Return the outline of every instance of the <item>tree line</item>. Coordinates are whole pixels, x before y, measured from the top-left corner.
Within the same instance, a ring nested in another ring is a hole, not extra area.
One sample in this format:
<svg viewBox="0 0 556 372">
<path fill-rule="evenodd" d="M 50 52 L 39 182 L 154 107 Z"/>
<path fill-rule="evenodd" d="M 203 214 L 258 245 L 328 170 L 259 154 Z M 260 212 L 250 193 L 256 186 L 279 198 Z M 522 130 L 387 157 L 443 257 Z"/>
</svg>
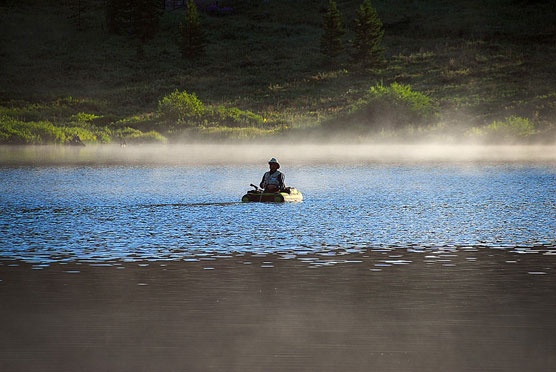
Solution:
<svg viewBox="0 0 556 372">
<path fill-rule="evenodd" d="M 161 0 L 105 0 L 105 9 L 106 23 L 108 32 L 116 34 L 125 34 L 138 41 L 138 54 L 143 54 L 143 45 L 151 39 L 155 37 L 159 29 L 160 20 L 165 6 L 165 1 Z M 195 58 L 203 55 L 207 43 L 196 4 L 194 0 L 188 0 L 186 4 L 186 14 L 179 26 L 179 33 L 180 37 L 178 42 L 181 53 L 184 58 Z"/>
<path fill-rule="evenodd" d="M 338 9 L 335 1 L 330 0 L 326 12 L 323 16 L 323 34 L 321 38 L 320 50 L 327 62 L 334 64 L 342 54 L 347 53 L 352 61 L 365 67 L 371 67 L 379 65 L 384 61 L 383 55 L 384 49 L 381 44 L 384 33 L 383 26 L 375 8 L 372 7 L 370 0 L 364 0 L 357 11 L 353 29 L 354 38 L 348 41 L 347 46 L 343 39 L 346 33 L 341 13 Z M 108 32 L 116 34 L 123 34 L 137 40 L 137 49 L 138 55 L 143 55 L 143 45 L 155 36 L 159 29 L 160 19 L 164 10 L 164 0 L 105 0 L 105 10 L 106 24 Z M 185 15 L 179 26 L 179 37 L 178 42 L 180 51 L 183 57 L 187 59 L 199 58 L 204 55 L 207 43 L 200 16 L 194 0 L 187 0 Z M 81 0 L 73 0 L 77 25 L 81 29 L 80 17 L 84 10 Z"/>
<path fill-rule="evenodd" d="M 349 43 L 350 48 L 348 52 L 351 58 L 352 62 L 360 64 L 365 67 L 373 67 L 381 64 L 384 60 L 383 55 L 384 49 L 381 45 L 382 39 L 384 34 L 383 25 L 377 13 L 376 9 L 372 7 L 370 0 L 364 0 L 357 11 L 353 29 L 355 36 Z M 343 40 L 346 30 L 343 25 L 342 15 L 338 9 L 335 1 L 330 0 L 326 14 L 323 17 L 323 24 L 324 34 L 322 35 L 320 47 L 321 52 L 330 63 L 335 63 L 337 58 L 346 50 Z"/>
</svg>

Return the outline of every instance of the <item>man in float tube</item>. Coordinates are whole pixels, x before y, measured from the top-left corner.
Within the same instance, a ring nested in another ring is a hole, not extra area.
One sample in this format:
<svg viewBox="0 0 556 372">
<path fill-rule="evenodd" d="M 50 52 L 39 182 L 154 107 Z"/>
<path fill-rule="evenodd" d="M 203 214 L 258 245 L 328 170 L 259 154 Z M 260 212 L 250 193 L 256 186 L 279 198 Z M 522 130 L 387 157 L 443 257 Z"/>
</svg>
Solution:
<svg viewBox="0 0 556 372">
<path fill-rule="evenodd" d="M 286 190 L 285 181 L 285 175 L 277 169 L 281 168 L 278 162 L 275 158 L 271 158 L 269 164 L 270 170 L 265 173 L 259 186 L 266 191 L 264 192 L 278 192 Z"/>
</svg>

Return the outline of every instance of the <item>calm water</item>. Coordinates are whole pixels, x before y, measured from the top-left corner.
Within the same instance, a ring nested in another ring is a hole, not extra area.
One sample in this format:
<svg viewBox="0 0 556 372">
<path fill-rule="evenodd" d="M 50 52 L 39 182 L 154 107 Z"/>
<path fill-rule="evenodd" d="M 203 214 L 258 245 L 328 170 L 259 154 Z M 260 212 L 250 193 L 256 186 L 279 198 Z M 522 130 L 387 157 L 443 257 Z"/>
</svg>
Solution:
<svg viewBox="0 0 556 372">
<path fill-rule="evenodd" d="M 419 370 L 544 371 L 556 369 L 556 276 L 556 167 L 555 163 L 495 162 L 460 162 L 455 163 L 357 162 L 346 164 L 283 164 L 287 184 L 298 187 L 305 197 L 301 204 L 243 204 L 238 202 L 250 183 L 259 184 L 265 165 L 142 165 L 4 166 L 0 173 L 0 371 L 44 370 L 215 371 L 412 371 Z"/>
</svg>

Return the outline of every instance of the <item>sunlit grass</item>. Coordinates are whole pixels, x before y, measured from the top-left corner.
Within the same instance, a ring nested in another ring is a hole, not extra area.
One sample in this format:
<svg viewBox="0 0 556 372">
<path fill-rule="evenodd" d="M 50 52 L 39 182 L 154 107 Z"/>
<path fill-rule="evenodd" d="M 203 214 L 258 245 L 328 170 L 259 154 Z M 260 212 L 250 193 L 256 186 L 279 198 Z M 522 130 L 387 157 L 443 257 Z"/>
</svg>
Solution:
<svg viewBox="0 0 556 372">
<path fill-rule="evenodd" d="M 515 140 L 521 138 L 531 137 L 539 132 L 534 123 L 526 118 L 512 116 L 500 121 L 495 121 L 483 127 L 472 127 L 466 134 L 472 137 L 480 137 L 495 141 L 497 140 L 502 141 Z"/>
</svg>

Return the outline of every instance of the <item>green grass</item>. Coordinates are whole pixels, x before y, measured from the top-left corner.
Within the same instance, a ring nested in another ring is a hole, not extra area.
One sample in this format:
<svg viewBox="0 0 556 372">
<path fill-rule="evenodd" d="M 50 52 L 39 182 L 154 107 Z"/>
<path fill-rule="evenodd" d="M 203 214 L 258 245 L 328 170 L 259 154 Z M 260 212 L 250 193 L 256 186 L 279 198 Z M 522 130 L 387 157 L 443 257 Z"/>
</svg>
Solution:
<svg viewBox="0 0 556 372">
<path fill-rule="evenodd" d="M 90 121 L 100 117 L 93 115 L 81 113 L 73 116 L 73 121 L 65 124 L 54 124 L 49 121 L 39 121 L 19 120 L 12 117 L 0 114 L 0 143 L 5 144 L 69 144 L 73 136 L 78 136 L 85 143 L 107 143 L 118 142 L 123 139 L 129 143 L 163 143 L 168 140 L 159 133 L 155 131 L 141 131 L 130 127 L 112 128 L 90 124 Z"/>
<path fill-rule="evenodd" d="M 135 42 L 126 37 L 108 34 L 104 25 L 103 0 L 92 0 L 84 17 L 84 30 L 79 33 L 68 19 L 69 10 L 61 3 L 8 0 L 0 10 L 0 115 L 19 122 L 46 123 L 62 128 L 81 128 L 91 133 L 90 141 L 115 141 L 120 130 L 155 133 L 172 141 L 187 139 L 193 125 L 198 136 L 239 138 L 239 133 L 258 133 L 255 137 L 306 129 L 315 136 L 322 124 L 350 113 L 358 102 L 369 100 L 369 88 L 382 82 L 384 87 L 411 86 L 411 92 L 427 97 L 439 115 L 411 123 L 415 136 L 441 122 L 445 132 L 463 136 L 472 127 L 480 128 L 512 116 L 518 116 L 534 122 L 537 133 L 526 138 L 553 136 L 556 110 L 556 29 L 553 24 L 556 11 L 549 1 L 531 3 L 514 0 L 471 0 L 455 2 L 414 0 L 373 1 L 385 26 L 386 66 L 376 70 L 360 70 L 349 64 L 347 55 L 340 57 L 335 67 L 325 63 L 319 51 L 320 25 L 327 0 L 297 1 L 222 1 L 223 5 L 235 7 L 234 15 L 211 18 L 202 12 L 202 21 L 210 41 L 205 58 L 195 61 L 183 61 L 176 43 L 178 25 L 183 16 L 181 11 L 165 12 L 159 34 L 144 46 L 145 58 L 137 58 Z M 171 119 L 159 103 L 176 91 L 194 94 L 204 107 L 202 119 L 183 125 Z M 337 1 L 347 27 L 351 27 L 360 1 Z M 411 130 L 397 129 L 401 136 L 411 136 Z M 345 42 L 354 36 L 349 30 Z"/>
</svg>

